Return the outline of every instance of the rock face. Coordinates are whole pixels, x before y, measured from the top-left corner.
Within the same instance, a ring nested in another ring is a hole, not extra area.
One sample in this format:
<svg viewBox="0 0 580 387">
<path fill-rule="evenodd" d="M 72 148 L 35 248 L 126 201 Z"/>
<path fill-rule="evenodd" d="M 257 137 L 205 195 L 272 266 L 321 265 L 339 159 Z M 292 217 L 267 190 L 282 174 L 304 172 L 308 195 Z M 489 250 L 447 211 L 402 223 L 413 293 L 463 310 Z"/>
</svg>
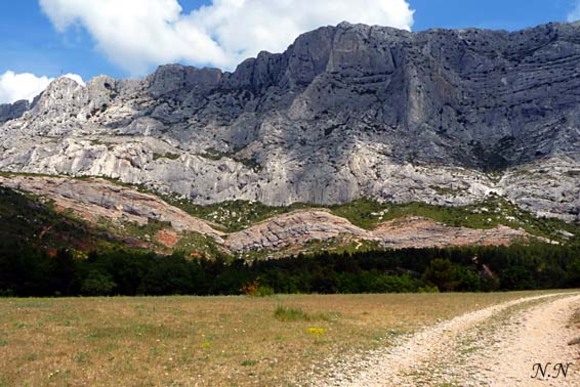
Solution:
<svg viewBox="0 0 580 387">
<path fill-rule="evenodd" d="M 517 230 L 504 226 L 500 226 L 489 229 L 473 229 L 462 227 L 451 227 L 426 218 L 418 217 L 408 217 L 379 224 L 374 230 L 368 231 L 355 226 L 344 219 L 323 211 L 301 211 L 296 213 L 278 216 L 242 231 L 230 234 L 227 238 L 225 244 L 231 251 L 243 251 L 278 250 L 296 246 L 303 246 L 310 242 L 317 241 L 324 241 L 340 238 L 352 241 L 366 241 L 375 242 L 382 247 L 395 249 L 410 248 L 421 248 L 482 245 L 494 246 L 509 245 L 518 240 L 529 240 L 532 236 L 523 230 Z"/>
<path fill-rule="evenodd" d="M 357 239 L 374 240 L 371 234 L 365 230 L 355 226 L 348 221 L 324 211 L 299 211 L 294 213 L 278 216 L 260 223 L 245 230 L 231 234 L 226 240 L 226 244 L 232 251 L 266 250 L 277 250 L 293 246 L 302 246 L 311 241 L 323 241 L 344 236 L 353 237 Z"/>
<path fill-rule="evenodd" d="M 311 242 L 335 240 L 339 243 L 369 241 L 388 248 L 464 246 L 469 245 L 508 245 L 517 240 L 536 238 L 524 231 L 502 226 L 491 229 L 471 229 L 463 227 L 450 227 L 422 217 L 408 217 L 381 223 L 373 230 L 366 230 L 352 224 L 348 220 L 332 214 L 328 209 L 302 210 L 273 217 L 240 231 L 227 234 L 214 229 L 215 225 L 190 215 L 166 203 L 153 195 L 141 193 L 100 179 L 92 178 L 79 180 L 56 177 L 0 176 L 0 185 L 30 193 L 53 200 L 57 208 L 70 211 L 92 224 L 106 220 L 113 223 L 134 222 L 142 225 L 151 220 L 167 222 L 170 226 L 159 231 L 153 238 L 168 248 L 174 248 L 184 232 L 195 232 L 213 239 L 227 251 L 237 253 L 253 251 L 299 251 Z"/>
<path fill-rule="evenodd" d="M 19 118 L 30 108 L 30 103 L 26 100 L 21 100 L 11 104 L 0 104 L 0 125 L 8 121 Z"/>
<path fill-rule="evenodd" d="M 119 222 L 125 221 L 132 222 L 142 225 L 147 224 L 149 220 L 156 220 L 170 223 L 172 228 L 179 232 L 192 231 L 214 238 L 219 243 L 224 242 L 220 237 L 224 234 L 215 230 L 204 221 L 191 216 L 179 209 L 171 206 L 154 196 L 138 192 L 109 183 L 101 179 L 75 180 L 70 179 L 46 177 L 29 177 L 17 176 L 8 178 L 0 176 L 0 185 L 34 194 L 54 200 L 58 208 L 71 210 L 82 218 L 91 222 L 97 222 L 102 219 Z"/>
<path fill-rule="evenodd" d="M 517 230 L 504 226 L 499 226 L 489 229 L 473 229 L 462 227 L 449 227 L 426 218 L 418 217 L 409 217 L 398 219 L 380 224 L 372 233 L 381 243 L 386 248 L 422 248 L 456 246 L 469 246 L 473 245 L 494 246 L 508 245 L 519 239 L 524 240 L 529 239 L 530 235 L 522 230 Z"/>
<path fill-rule="evenodd" d="M 117 80 L 103 76 L 91 80 L 85 88 L 68 79 L 58 79 L 22 114 L 16 106 L 0 107 L 0 122 L 15 118 L 0 125 L 0 170 L 83 176 L 109 176 L 165 192 L 174 192 L 201 204 L 240 199 L 260 201 L 272 205 L 286 205 L 293 202 L 337 203 L 365 197 L 394 202 L 423 201 L 434 204 L 460 205 L 479 201 L 491 192 L 501 195 L 535 213 L 570 220 L 580 220 L 580 66 L 580 24 L 551 24 L 516 32 L 477 30 L 435 30 L 413 33 L 387 28 L 343 23 L 335 27 L 324 27 L 299 37 L 283 54 L 262 53 L 241 63 L 233 73 L 173 65 L 164 66 L 143 80 Z"/>
</svg>

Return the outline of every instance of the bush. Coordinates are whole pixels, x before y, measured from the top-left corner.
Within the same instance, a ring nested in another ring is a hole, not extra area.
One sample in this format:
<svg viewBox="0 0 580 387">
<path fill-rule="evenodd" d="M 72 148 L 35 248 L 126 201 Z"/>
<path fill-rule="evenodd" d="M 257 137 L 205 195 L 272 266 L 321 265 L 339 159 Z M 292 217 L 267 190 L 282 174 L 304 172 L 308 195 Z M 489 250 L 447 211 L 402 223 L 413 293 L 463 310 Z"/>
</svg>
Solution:
<svg viewBox="0 0 580 387">
<path fill-rule="evenodd" d="M 277 320 L 282 321 L 330 321 L 339 316 L 339 314 L 334 312 L 330 312 L 308 313 L 299 308 L 294 308 L 282 306 L 277 306 L 274 312 L 274 316 Z"/>
<path fill-rule="evenodd" d="M 247 296 L 256 297 L 264 297 L 274 295 L 274 290 L 272 287 L 263 285 L 260 284 L 260 279 L 258 276 L 256 279 L 242 286 L 241 293 Z"/>
<path fill-rule="evenodd" d="M 83 295 L 96 296 L 102 296 L 111 295 L 116 286 L 116 284 L 108 274 L 101 273 L 101 271 L 93 270 L 87 276 L 82 283 L 81 288 L 81 292 Z"/>
<path fill-rule="evenodd" d="M 442 259 L 438 258 L 431 261 L 429 266 L 423 275 L 423 281 L 430 285 L 437 287 L 441 291 L 451 291 L 458 290 L 461 284 L 459 266 L 453 263 L 448 259 Z"/>
<path fill-rule="evenodd" d="M 282 306 L 277 306 L 274 312 L 274 316 L 277 320 L 282 321 L 311 321 L 311 317 L 307 313 L 301 309 L 297 308 L 293 308 Z"/>
</svg>

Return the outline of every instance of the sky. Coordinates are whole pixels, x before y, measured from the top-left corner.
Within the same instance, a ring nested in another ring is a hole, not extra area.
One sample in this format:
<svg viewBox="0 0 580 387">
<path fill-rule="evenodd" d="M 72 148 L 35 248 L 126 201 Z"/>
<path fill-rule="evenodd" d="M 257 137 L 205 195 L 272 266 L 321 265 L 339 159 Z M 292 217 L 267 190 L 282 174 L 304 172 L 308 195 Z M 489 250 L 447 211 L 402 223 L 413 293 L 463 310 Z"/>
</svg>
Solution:
<svg viewBox="0 0 580 387">
<path fill-rule="evenodd" d="M 468 27 L 515 30 L 550 22 L 580 21 L 580 0 L 97 0 L 19 0 L 0 2 L 0 103 L 9 103 L 21 99 L 31 99 L 45 88 L 55 78 L 66 75 L 81 83 L 97 75 L 106 74 L 117 78 L 145 76 L 161 64 L 171 63 L 215 67 L 232 71 L 243 59 L 257 55 L 258 51 L 282 52 L 300 34 L 325 25 L 335 25 L 345 20 L 354 23 L 376 24 L 417 31 L 433 28 L 463 28 Z"/>
</svg>

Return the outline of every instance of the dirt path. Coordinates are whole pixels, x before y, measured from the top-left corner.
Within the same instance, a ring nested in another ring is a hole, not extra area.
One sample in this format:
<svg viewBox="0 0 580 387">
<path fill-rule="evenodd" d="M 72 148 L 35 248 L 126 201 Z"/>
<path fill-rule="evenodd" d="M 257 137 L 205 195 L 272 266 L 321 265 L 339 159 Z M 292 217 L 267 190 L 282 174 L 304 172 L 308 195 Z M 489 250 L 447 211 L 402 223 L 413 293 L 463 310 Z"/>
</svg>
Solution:
<svg viewBox="0 0 580 387">
<path fill-rule="evenodd" d="M 321 380 L 313 381 L 316 386 L 511 386 L 580 386 L 580 360 L 579 347 L 567 345 L 568 341 L 580 336 L 578 332 L 566 326 L 575 308 L 580 307 L 580 293 L 557 294 L 522 298 L 469 313 L 431 327 L 401 340 L 396 345 L 373 353 L 363 359 L 359 359 L 333 371 Z"/>
</svg>

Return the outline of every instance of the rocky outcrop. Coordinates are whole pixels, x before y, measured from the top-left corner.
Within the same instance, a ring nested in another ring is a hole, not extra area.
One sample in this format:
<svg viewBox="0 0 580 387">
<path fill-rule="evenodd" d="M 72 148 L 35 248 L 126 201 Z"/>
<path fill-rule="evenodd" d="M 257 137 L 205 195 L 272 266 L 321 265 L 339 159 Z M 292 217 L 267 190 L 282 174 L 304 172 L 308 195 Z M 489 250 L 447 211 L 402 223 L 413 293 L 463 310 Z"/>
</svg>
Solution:
<svg viewBox="0 0 580 387">
<path fill-rule="evenodd" d="M 380 224 L 372 233 L 379 240 L 384 247 L 393 248 L 422 248 L 477 245 L 488 246 L 494 246 L 509 245 L 518 240 L 526 240 L 530 239 L 530 234 L 520 229 L 514 229 L 504 226 L 500 226 L 488 229 L 472 229 L 464 227 L 450 227 L 423 217 L 407 217 Z"/>
<path fill-rule="evenodd" d="M 140 225 L 147 224 L 150 219 L 168 223 L 174 229 L 179 232 L 187 231 L 196 232 L 214 238 L 217 242 L 222 242 L 221 236 L 224 234 L 215 230 L 204 221 L 193 217 L 178 208 L 171 206 L 153 195 L 142 193 L 110 183 L 101 179 L 92 179 L 82 180 L 46 177 L 32 177 L 20 176 L 6 177 L 0 176 L 0 185 L 52 199 L 58 208 L 71 210 L 80 217 L 91 222 L 96 223 L 103 219 L 118 222 L 133 222 Z"/>
<path fill-rule="evenodd" d="M 333 241 L 338 244 L 367 241 L 376 243 L 380 246 L 390 248 L 462 246 L 469 245 L 507 245 L 515 241 L 536 238 L 524 231 L 502 226 L 490 229 L 473 229 L 462 227 L 450 227 L 426 218 L 408 217 L 381 223 L 374 230 L 366 230 L 354 225 L 347 220 L 332 214 L 329 210 L 320 209 L 302 210 L 275 216 L 240 231 L 227 234 L 216 230 L 220 226 L 192 216 L 152 195 L 139 192 L 112 183 L 102 179 L 73 179 L 33 176 L 0 176 L 0 185 L 30 193 L 53 200 L 56 207 L 62 211 L 68 210 L 87 221 L 94 224 L 105 220 L 117 225 L 133 222 L 142 225 L 152 220 L 167 222 L 168 227 L 149 237 L 168 248 L 174 248 L 185 232 L 195 232 L 213 239 L 228 252 L 243 253 L 254 251 L 299 251 L 313 242 Z"/>
<path fill-rule="evenodd" d="M 580 24 L 551 24 L 516 32 L 477 30 L 435 30 L 413 33 L 388 28 L 344 23 L 303 34 L 283 54 L 262 53 L 241 63 L 233 73 L 174 65 L 162 66 L 153 74 L 141 80 L 117 80 L 103 76 L 91 80 L 85 88 L 69 79 L 57 79 L 25 113 L 0 125 L 0 170 L 78 176 L 108 176 L 164 192 L 178 194 L 200 204 L 240 199 L 279 205 L 301 202 L 326 204 L 348 202 L 360 197 L 392 202 L 422 201 L 435 204 L 458 205 L 477 202 L 490 193 L 501 195 L 535 213 L 572 221 L 580 219 L 580 152 L 580 132 L 576 123 L 580 118 L 580 74 L 576 65 L 580 56 Z"/>
<path fill-rule="evenodd" d="M 342 238 L 347 241 L 362 241 L 375 242 L 380 246 L 393 249 L 483 245 L 488 246 L 510 245 L 516 241 L 524 241 L 534 237 L 523 230 L 502 226 L 486 229 L 472 229 L 464 227 L 451 227 L 423 217 L 408 217 L 397 219 L 379 224 L 375 229 L 368 231 L 355 226 L 346 220 L 323 211 L 302 211 L 293 214 L 278 216 L 242 231 L 231 234 L 226 238 L 226 245 L 233 251 L 245 251 L 278 250 L 289 247 L 302 246 L 314 241 L 325 241 Z"/>
<path fill-rule="evenodd" d="M 0 104 L 0 125 L 8 121 L 13 120 L 19 118 L 30 108 L 30 103 L 26 100 L 21 100 L 11 104 Z"/>
<path fill-rule="evenodd" d="M 234 251 L 267 250 L 277 250 L 293 246 L 303 246 L 309 242 L 318 241 L 324 241 L 344 236 L 354 237 L 356 239 L 368 239 L 373 237 L 367 231 L 353 225 L 349 221 L 324 211 L 312 211 L 300 211 L 274 217 L 242 231 L 230 234 L 226 240 L 226 246 Z"/>
</svg>

